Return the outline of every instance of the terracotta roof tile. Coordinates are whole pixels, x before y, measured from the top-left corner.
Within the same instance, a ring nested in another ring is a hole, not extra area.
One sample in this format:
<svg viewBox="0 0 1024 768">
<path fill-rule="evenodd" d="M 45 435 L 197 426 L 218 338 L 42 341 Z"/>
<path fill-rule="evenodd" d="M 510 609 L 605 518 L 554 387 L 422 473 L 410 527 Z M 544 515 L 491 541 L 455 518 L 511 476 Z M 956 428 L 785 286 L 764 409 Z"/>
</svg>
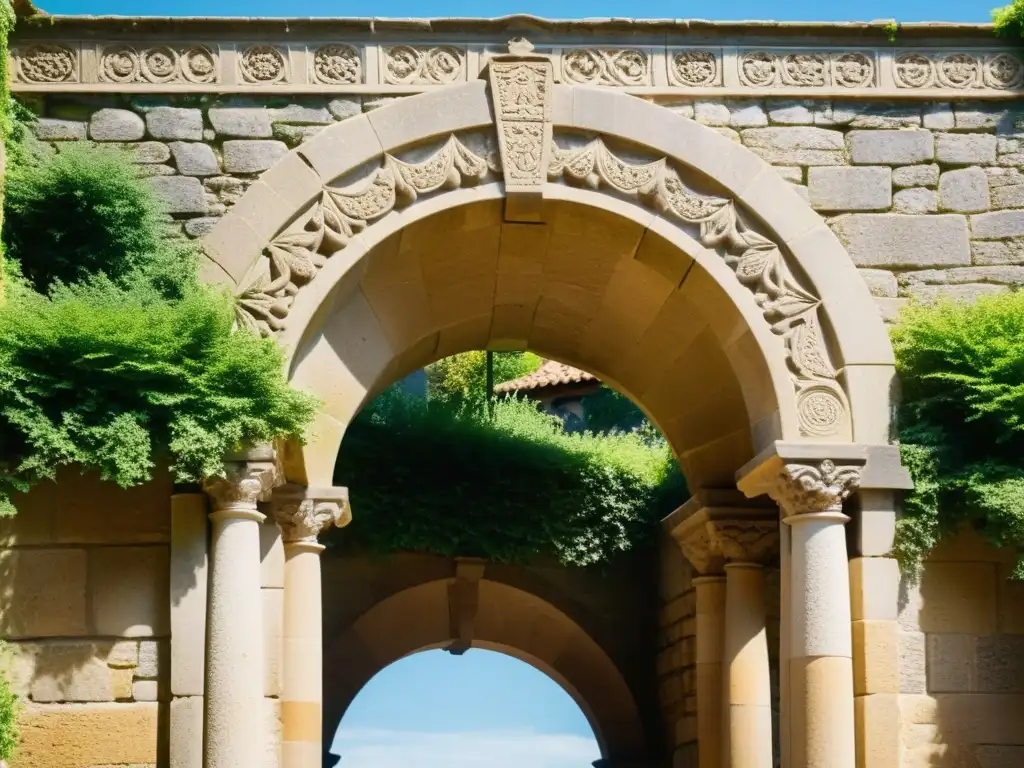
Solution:
<svg viewBox="0 0 1024 768">
<path fill-rule="evenodd" d="M 579 383 L 599 382 L 598 378 L 586 372 L 552 360 L 546 360 L 536 371 L 516 379 L 499 384 L 495 388 L 496 393 L 501 394 L 539 390 L 548 387 Z"/>
</svg>

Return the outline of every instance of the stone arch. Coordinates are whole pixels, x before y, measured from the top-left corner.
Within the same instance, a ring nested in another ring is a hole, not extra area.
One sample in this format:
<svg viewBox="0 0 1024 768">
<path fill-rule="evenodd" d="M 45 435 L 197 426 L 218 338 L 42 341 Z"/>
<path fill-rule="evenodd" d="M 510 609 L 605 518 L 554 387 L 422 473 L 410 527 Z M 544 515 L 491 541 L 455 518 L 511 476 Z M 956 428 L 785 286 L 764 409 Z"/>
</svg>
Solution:
<svg viewBox="0 0 1024 768">
<path fill-rule="evenodd" d="M 573 698 L 590 723 L 604 758 L 636 760 L 660 745 L 650 745 L 634 694 L 614 661 L 581 625 L 552 603 L 532 593 L 501 582 L 484 578 L 474 584 L 477 591 L 471 647 L 499 651 L 533 666 L 554 680 Z M 324 744 L 330 744 L 333 732 L 358 692 L 380 671 L 392 663 L 419 651 L 448 647 L 453 641 L 451 625 L 451 589 L 454 579 L 439 579 L 408 587 L 386 597 L 369 608 L 338 635 L 325 637 Z"/>
<path fill-rule="evenodd" d="M 552 87 L 549 125 L 554 137 L 534 222 L 515 221 L 493 144 L 496 123 L 487 84 L 481 80 L 413 97 L 329 127 L 269 169 L 207 237 L 208 278 L 230 284 L 239 296 L 240 319 L 278 337 L 288 350 L 290 378 L 326 402 L 309 445 L 285 450 L 286 471 L 295 482 L 328 485 L 345 426 L 365 400 L 408 370 L 468 348 L 524 346 L 597 374 L 634 398 L 669 438 L 692 487 L 731 485 L 735 470 L 774 441 L 888 443 L 893 362 L 890 344 L 866 288 L 835 235 L 783 179 L 757 156 L 713 131 L 651 103 L 602 89 L 560 85 Z M 518 301 L 514 287 L 502 296 L 502 282 L 526 284 L 539 271 L 545 281 L 562 269 L 553 294 Z M 606 358 L 622 347 L 630 351 L 629 363 L 613 367 Z M 531 313 L 525 339 L 515 312 Z"/>
</svg>

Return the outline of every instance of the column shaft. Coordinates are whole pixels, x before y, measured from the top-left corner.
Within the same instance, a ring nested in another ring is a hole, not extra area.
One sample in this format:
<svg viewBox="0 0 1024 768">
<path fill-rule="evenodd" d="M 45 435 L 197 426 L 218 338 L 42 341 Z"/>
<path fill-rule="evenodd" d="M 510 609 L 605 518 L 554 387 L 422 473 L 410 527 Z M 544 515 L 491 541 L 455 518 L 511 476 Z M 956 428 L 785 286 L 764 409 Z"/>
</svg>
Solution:
<svg viewBox="0 0 1024 768">
<path fill-rule="evenodd" d="M 724 710 L 722 660 L 725 613 L 725 578 L 720 576 L 706 576 L 693 579 L 696 590 L 696 660 L 698 755 L 699 768 L 724 768 L 722 749 L 723 735 L 722 723 Z"/>
<path fill-rule="evenodd" d="M 830 510 L 788 516 L 785 521 L 791 528 L 791 592 L 792 622 L 790 673 L 791 689 L 791 768 L 855 768 L 854 701 L 849 576 L 844 525 L 847 519 L 838 503 Z"/>
<path fill-rule="evenodd" d="M 731 768 L 772 768 L 771 697 L 764 601 L 765 570 L 759 565 L 747 563 L 731 563 L 726 565 L 726 592 L 724 658 L 725 687 L 728 717 L 729 764 Z"/>
<path fill-rule="evenodd" d="M 259 523 L 265 518 L 252 504 L 237 503 L 210 515 L 213 525 L 206 664 L 204 750 L 204 768 L 253 768 L 263 758 L 264 744 L 263 684 L 264 680 L 262 607 L 260 577 Z"/>
<path fill-rule="evenodd" d="M 780 753 L 782 768 L 791 768 L 791 695 L 790 668 L 792 637 L 792 618 L 791 585 L 792 580 L 790 527 L 782 523 L 780 527 L 780 592 L 779 647 L 779 692 L 780 704 L 779 727 Z"/>
<path fill-rule="evenodd" d="M 285 542 L 285 571 L 283 641 L 283 684 L 281 705 L 283 750 L 283 768 L 319 768 L 322 757 L 322 628 L 320 553 L 324 548 L 315 542 Z"/>
</svg>

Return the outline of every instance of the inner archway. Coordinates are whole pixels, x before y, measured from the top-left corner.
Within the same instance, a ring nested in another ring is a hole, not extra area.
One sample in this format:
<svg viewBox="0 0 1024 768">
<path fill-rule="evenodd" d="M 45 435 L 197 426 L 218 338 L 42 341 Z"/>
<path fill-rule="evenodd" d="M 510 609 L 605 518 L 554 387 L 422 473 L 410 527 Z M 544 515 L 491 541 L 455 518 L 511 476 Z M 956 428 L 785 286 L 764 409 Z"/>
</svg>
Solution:
<svg viewBox="0 0 1024 768">
<path fill-rule="evenodd" d="M 519 768 L 524 765 L 540 768 L 584 768 L 600 758 L 600 750 L 588 721 L 573 699 L 554 681 L 529 664 L 499 652 L 473 648 L 460 656 L 433 649 L 404 657 L 378 673 L 356 696 L 338 727 L 332 751 L 343 758 L 340 765 L 350 768 L 381 768 L 405 766 L 428 768 Z"/>
</svg>

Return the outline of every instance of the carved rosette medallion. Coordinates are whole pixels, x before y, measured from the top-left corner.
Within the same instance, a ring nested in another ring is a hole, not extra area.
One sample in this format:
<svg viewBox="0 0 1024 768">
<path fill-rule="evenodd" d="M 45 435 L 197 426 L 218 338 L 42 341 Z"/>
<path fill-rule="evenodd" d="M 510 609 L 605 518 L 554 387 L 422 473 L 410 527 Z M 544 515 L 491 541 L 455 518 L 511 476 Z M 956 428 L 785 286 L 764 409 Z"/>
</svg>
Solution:
<svg viewBox="0 0 1024 768">
<path fill-rule="evenodd" d="M 1020 87 L 1024 81 L 1024 66 L 1019 58 L 1010 54 L 1003 53 L 985 58 L 983 69 L 983 80 L 985 86 L 998 89 L 1006 89 Z"/>
<path fill-rule="evenodd" d="M 919 53 L 905 53 L 895 58 L 893 74 L 897 87 L 906 88 L 925 88 L 934 85 L 935 79 L 934 67 L 931 59 L 923 54 Z"/>
<path fill-rule="evenodd" d="M 77 55 L 70 49 L 62 45 L 54 44 L 41 44 L 32 46 L 20 54 L 17 59 L 17 71 L 23 81 L 34 83 L 53 83 L 78 82 Z"/>
<path fill-rule="evenodd" d="M 314 81 L 327 84 L 347 85 L 361 82 L 361 60 L 359 54 L 353 47 L 346 45 L 327 45 L 316 49 L 313 53 L 311 63 L 311 74 Z"/>
<path fill-rule="evenodd" d="M 382 48 L 384 82 L 389 84 L 402 85 L 440 85 L 452 83 L 463 79 L 465 70 L 465 52 L 452 46 L 427 46 L 397 45 Z"/>
<path fill-rule="evenodd" d="M 719 84 L 719 69 L 718 60 L 713 52 L 704 50 L 690 50 L 676 53 L 671 57 L 669 71 L 671 81 L 678 85 L 688 87 L 711 87 Z"/>
<path fill-rule="evenodd" d="M 837 465 L 832 459 L 825 459 L 817 462 L 787 463 L 779 472 L 774 483 L 768 490 L 769 495 L 779 504 L 788 515 L 796 515 L 827 511 L 841 511 L 843 501 L 859 488 L 862 465 Z"/>
<path fill-rule="evenodd" d="M 786 55 L 782 60 L 781 74 L 782 82 L 786 85 L 805 87 L 821 87 L 826 84 L 828 69 L 825 56 L 813 53 L 800 53 Z"/>
<path fill-rule="evenodd" d="M 211 83 L 217 79 L 216 57 L 211 50 L 203 46 L 194 46 L 180 50 L 167 46 L 161 45 L 139 50 L 127 45 L 116 45 L 102 49 L 99 61 L 99 78 L 102 82 L 121 83 L 150 83 L 155 84 L 178 83 Z"/>
<path fill-rule="evenodd" d="M 975 56 L 963 52 L 946 56 L 939 61 L 936 71 L 937 79 L 942 86 L 957 89 L 965 89 L 975 87 L 981 84 L 981 64 Z"/>
<path fill-rule="evenodd" d="M 286 55 L 280 48 L 271 45 L 261 44 L 248 47 L 241 54 L 239 58 L 239 69 L 244 82 L 258 84 L 269 84 L 286 82 L 288 78 L 288 71 Z"/>
<path fill-rule="evenodd" d="M 779 65 L 777 57 L 770 53 L 761 51 L 744 54 L 739 61 L 739 78 L 743 84 L 752 87 L 758 88 L 771 86 L 777 81 L 779 74 Z"/>
<path fill-rule="evenodd" d="M 211 49 L 202 46 L 194 46 L 184 50 L 180 56 L 182 77 L 187 81 L 193 83 L 210 83 L 218 81 L 217 58 Z"/>
<path fill-rule="evenodd" d="M 565 82 L 589 85 L 628 86 L 651 85 L 651 74 L 650 55 L 646 52 L 635 49 L 588 49 L 571 49 L 563 55 L 561 73 Z"/>
<path fill-rule="evenodd" d="M 634 164 L 617 158 L 599 139 L 584 146 L 564 149 L 553 145 L 548 178 L 596 188 L 606 187 L 652 207 L 668 218 L 700 226 L 700 244 L 718 253 L 732 269 L 740 283 L 750 290 L 773 332 L 783 339 L 796 397 L 801 433 L 808 436 L 827 436 L 836 434 L 847 424 L 848 402 L 828 353 L 820 320 L 821 300 L 801 284 L 789 268 L 779 245 L 756 231 L 741 218 L 731 199 L 699 194 L 689 189 L 677 171 L 664 159 L 642 164 Z"/>
<path fill-rule="evenodd" d="M 867 54 L 856 52 L 833 55 L 832 60 L 832 79 L 835 84 L 847 88 L 857 88 L 874 86 L 875 80 L 875 69 L 873 60 Z"/>
<path fill-rule="evenodd" d="M 525 41 L 514 41 L 509 44 L 510 54 L 492 57 L 487 69 L 495 114 L 501 162 L 504 171 L 507 202 L 506 217 L 512 220 L 538 220 L 539 206 L 551 150 L 552 136 L 551 105 L 553 86 L 553 65 L 547 57 L 532 54 L 532 45 Z"/>
</svg>

